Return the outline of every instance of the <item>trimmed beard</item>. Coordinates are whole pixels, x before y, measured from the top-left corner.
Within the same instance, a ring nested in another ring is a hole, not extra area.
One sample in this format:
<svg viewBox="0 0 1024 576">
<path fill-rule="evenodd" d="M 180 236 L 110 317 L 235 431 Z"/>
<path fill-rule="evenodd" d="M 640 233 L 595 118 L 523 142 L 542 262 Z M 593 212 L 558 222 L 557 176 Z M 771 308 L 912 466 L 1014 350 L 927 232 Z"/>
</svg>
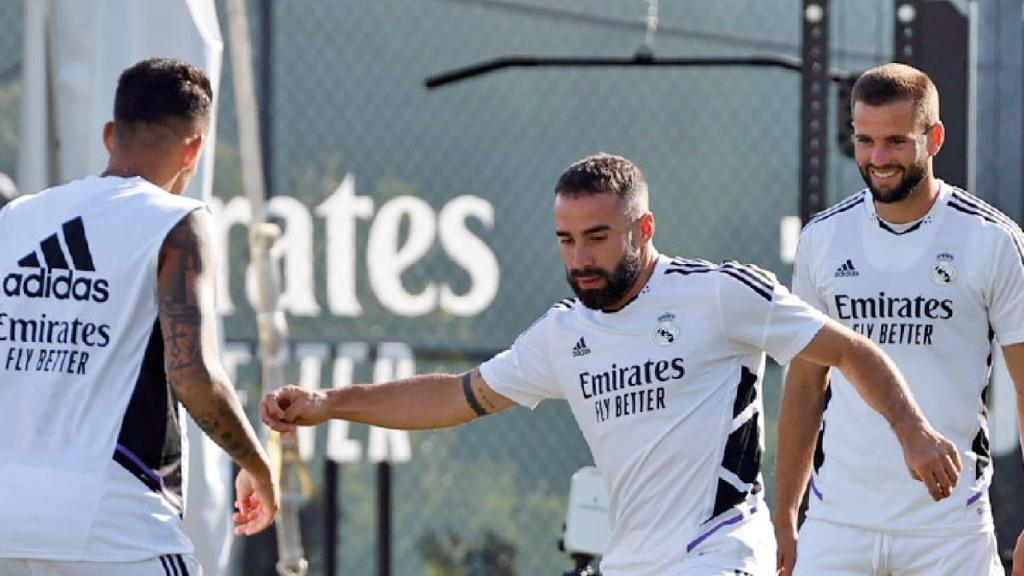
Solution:
<svg viewBox="0 0 1024 576">
<path fill-rule="evenodd" d="M 860 172 L 875 201 L 881 204 L 891 204 L 900 202 L 906 199 L 921 182 L 924 179 L 926 167 L 922 164 L 914 163 L 905 169 L 905 175 L 899 184 L 893 189 L 886 193 L 876 188 L 872 183 L 869 171 L 870 167 L 859 167 Z"/>
<path fill-rule="evenodd" d="M 605 309 L 621 300 L 633 286 L 640 274 L 641 267 L 640 249 L 632 250 L 628 248 L 622 258 L 611 273 L 597 267 L 586 267 L 582 270 L 566 271 L 566 278 L 580 302 L 588 308 L 600 310 Z M 599 276 L 607 280 L 603 288 L 582 289 L 576 280 L 578 276 Z"/>
</svg>

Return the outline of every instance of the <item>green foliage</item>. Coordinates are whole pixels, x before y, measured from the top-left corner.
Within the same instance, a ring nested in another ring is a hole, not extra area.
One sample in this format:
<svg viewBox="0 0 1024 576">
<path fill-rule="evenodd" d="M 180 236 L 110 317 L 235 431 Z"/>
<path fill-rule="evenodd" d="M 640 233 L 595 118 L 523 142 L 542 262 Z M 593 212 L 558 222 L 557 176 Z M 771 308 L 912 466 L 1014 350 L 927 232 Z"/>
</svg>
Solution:
<svg viewBox="0 0 1024 576">
<path fill-rule="evenodd" d="M 515 576 L 515 567 L 516 547 L 489 529 L 483 533 L 476 544 L 461 537 L 453 530 L 448 530 L 441 534 L 434 532 L 428 533 L 421 537 L 417 546 L 425 561 L 428 576 Z"/>
<path fill-rule="evenodd" d="M 22 91 L 20 82 L 13 82 L 6 84 L 0 85 L 0 170 L 14 178 L 16 172 L 19 147 L 20 116 Z"/>
</svg>

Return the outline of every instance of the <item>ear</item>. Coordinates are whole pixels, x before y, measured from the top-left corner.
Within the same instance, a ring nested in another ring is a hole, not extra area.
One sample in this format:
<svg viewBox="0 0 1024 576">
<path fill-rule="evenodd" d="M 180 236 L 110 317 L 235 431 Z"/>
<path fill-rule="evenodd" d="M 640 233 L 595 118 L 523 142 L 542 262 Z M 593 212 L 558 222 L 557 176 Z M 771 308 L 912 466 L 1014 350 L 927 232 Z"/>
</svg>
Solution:
<svg viewBox="0 0 1024 576">
<path fill-rule="evenodd" d="M 641 241 L 648 242 L 652 240 L 655 230 L 655 221 L 653 213 L 647 212 L 639 218 L 639 226 Z"/>
<path fill-rule="evenodd" d="M 196 134 L 189 137 L 185 144 L 183 152 L 183 159 L 182 168 L 185 170 L 193 170 L 198 162 L 206 138 L 201 134 Z"/>
<path fill-rule="evenodd" d="M 944 124 L 939 120 L 929 131 L 928 134 L 928 151 L 930 156 L 934 156 L 938 154 L 944 142 L 945 134 Z"/>
<path fill-rule="evenodd" d="M 106 122 L 103 128 L 102 137 L 103 143 L 109 155 L 113 153 L 114 145 L 114 138 L 115 126 L 114 122 Z"/>
</svg>

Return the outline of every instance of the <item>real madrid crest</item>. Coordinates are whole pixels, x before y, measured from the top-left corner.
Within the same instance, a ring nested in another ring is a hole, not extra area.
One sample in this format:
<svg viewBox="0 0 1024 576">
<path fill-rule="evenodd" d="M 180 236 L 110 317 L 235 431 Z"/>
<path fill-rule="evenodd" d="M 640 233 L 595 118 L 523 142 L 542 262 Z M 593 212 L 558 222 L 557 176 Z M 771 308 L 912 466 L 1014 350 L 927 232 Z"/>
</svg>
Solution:
<svg viewBox="0 0 1024 576">
<path fill-rule="evenodd" d="M 658 317 L 658 325 L 654 334 L 655 341 L 662 346 L 668 346 L 674 343 L 678 339 L 680 332 L 680 328 L 675 322 L 676 316 L 671 313 L 664 313 Z"/>
<path fill-rule="evenodd" d="M 936 257 L 936 261 L 931 270 L 931 280 L 938 285 L 943 286 L 952 284 L 956 280 L 957 274 L 957 270 L 954 263 L 954 256 L 948 252 L 941 252 Z"/>
</svg>

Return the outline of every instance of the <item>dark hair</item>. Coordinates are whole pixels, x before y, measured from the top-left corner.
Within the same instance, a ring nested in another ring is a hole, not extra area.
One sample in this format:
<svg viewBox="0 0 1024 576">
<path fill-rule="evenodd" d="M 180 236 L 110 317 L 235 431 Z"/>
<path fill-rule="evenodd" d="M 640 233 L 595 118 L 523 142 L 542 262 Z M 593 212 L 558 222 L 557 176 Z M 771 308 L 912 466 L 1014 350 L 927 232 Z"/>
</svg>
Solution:
<svg viewBox="0 0 1024 576">
<path fill-rule="evenodd" d="M 643 173 L 633 162 L 624 157 L 605 153 L 599 153 L 584 158 L 575 162 L 567 168 L 559 178 L 555 188 L 555 195 L 588 195 L 602 193 L 612 193 L 628 204 L 629 210 L 634 217 L 647 210 L 648 202 L 648 187 Z"/>
<path fill-rule="evenodd" d="M 122 128 L 132 128 L 141 124 L 156 125 L 180 130 L 203 132 L 208 126 L 213 97 L 211 85 L 205 73 L 197 67 L 181 60 L 166 58 L 151 58 L 140 62 L 127 69 L 120 75 L 115 95 L 114 118 L 116 125 Z"/>
<path fill-rule="evenodd" d="M 900 101 L 908 101 L 912 103 L 915 123 L 921 128 L 929 128 L 939 121 L 939 98 L 937 89 L 931 79 L 923 72 L 915 68 L 902 64 L 892 63 L 871 69 L 863 73 L 854 84 L 851 96 L 851 107 L 859 101 L 870 106 L 880 106 Z"/>
</svg>

